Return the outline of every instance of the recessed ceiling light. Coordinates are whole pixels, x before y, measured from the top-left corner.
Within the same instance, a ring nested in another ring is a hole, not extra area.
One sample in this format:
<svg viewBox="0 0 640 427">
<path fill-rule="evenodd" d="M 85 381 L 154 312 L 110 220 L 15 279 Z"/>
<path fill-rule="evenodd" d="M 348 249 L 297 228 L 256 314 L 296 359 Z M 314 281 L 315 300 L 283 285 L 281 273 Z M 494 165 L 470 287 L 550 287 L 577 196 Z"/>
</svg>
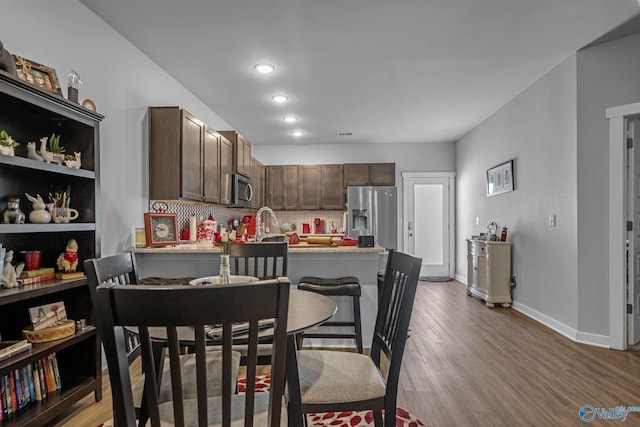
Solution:
<svg viewBox="0 0 640 427">
<path fill-rule="evenodd" d="M 288 97 L 283 95 L 276 95 L 272 97 L 272 99 L 274 102 L 281 103 L 286 102 L 288 99 Z"/>
<path fill-rule="evenodd" d="M 262 73 L 270 73 L 274 71 L 276 69 L 273 65 L 265 63 L 259 63 L 261 64 L 256 64 L 254 67 L 257 72 Z"/>
<path fill-rule="evenodd" d="M 296 117 L 292 115 L 288 115 L 288 116 L 283 117 L 283 120 L 287 122 L 292 123 L 297 121 L 297 117 Z"/>
<path fill-rule="evenodd" d="M 304 132 L 300 130 L 294 130 L 296 131 L 292 131 L 291 134 L 296 137 L 300 137 L 304 135 Z"/>
</svg>

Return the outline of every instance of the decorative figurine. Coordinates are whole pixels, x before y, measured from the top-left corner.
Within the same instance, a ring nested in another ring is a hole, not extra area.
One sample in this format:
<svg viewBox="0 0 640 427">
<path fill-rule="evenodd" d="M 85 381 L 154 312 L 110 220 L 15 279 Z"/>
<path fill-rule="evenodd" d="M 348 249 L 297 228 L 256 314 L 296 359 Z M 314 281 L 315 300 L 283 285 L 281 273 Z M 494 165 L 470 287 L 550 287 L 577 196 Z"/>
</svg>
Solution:
<svg viewBox="0 0 640 427">
<path fill-rule="evenodd" d="M 14 151 L 15 148 L 20 145 L 17 141 L 13 140 L 13 138 L 4 130 L 0 130 L 0 154 L 11 156 L 14 156 L 15 152 Z"/>
<path fill-rule="evenodd" d="M 27 193 L 24 193 L 27 197 L 32 203 L 32 210 L 29 214 L 29 218 L 32 223 L 45 224 L 50 222 L 52 217 L 50 213 L 46 209 L 46 205 L 42 198 L 38 193 L 35 198 Z"/>
<path fill-rule="evenodd" d="M 40 148 L 41 154 L 45 162 L 50 163 L 54 163 L 61 164 L 64 158 L 59 157 L 57 152 L 47 150 L 47 144 L 49 137 L 42 137 L 40 140 L 41 144 Z M 65 151 L 59 152 L 61 153 Z"/>
<path fill-rule="evenodd" d="M 2 223 L 8 224 L 12 222 L 16 224 L 23 224 L 25 220 L 25 215 L 20 209 L 20 199 L 17 197 L 10 197 L 8 200 L 8 205 L 3 214 L 3 219 Z"/>
<path fill-rule="evenodd" d="M 74 156 L 71 158 L 67 158 L 64 162 L 67 167 L 72 168 L 79 169 L 81 165 L 81 153 L 79 152 L 74 152 Z"/>
<path fill-rule="evenodd" d="M 78 245 L 76 239 L 70 239 L 66 247 L 66 251 L 60 254 L 57 260 L 57 265 L 59 270 L 65 272 L 75 272 L 78 262 Z"/>
<path fill-rule="evenodd" d="M 22 281 L 18 279 L 24 267 L 24 263 L 19 263 L 15 268 L 12 264 L 14 251 L 10 250 L 6 253 L 2 273 L 2 285 L 7 288 L 13 288 L 22 285 Z"/>
<path fill-rule="evenodd" d="M 27 142 L 27 157 L 30 159 L 42 162 L 43 161 L 44 161 L 43 157 L 37 153 L 36 148 L 36 143 L 34 142 Z"/>
</svg>

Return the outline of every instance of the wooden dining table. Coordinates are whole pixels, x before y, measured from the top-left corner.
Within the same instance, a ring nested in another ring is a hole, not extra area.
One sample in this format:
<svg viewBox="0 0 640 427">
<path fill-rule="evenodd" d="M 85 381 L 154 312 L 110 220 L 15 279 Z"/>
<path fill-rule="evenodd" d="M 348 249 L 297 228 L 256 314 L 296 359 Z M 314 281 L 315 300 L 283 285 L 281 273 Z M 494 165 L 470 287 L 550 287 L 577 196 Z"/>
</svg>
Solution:
<svg viewBox="0 0 640 427">
<path fill-rule="evenodd" d="M 304 330 L 318 325 L 324 322 L 334 315 L 337 309 L 336 303 L 328 297 L 317 293 L 291 288 L 289 298 L 287 325 L 287 341 L 286 370 L 287 386 L 289 391 L 288 422 L 290 427 L 303 426 L 302 406 L 298 380 L 297 349 L 295 334 Z M 158 374 L 157 379 L 161 379 L 164 361 L 163 353 L 166 340 L 166 329 L 158 327 L 151 327 L 149 332 L 155 343 L 154 348 L 154 359 L 156 363 L 155 369 Z M 179 327 L 177 332 L 180 342 L 186 346 L 194 342 L 194 330 L 189 327 Z M 267 328 L 260 332 L 261 337 L 268 337 L 271 329 Z M 145 412 L 144 397 L 141 409 L 141 420 Z M 211 340 L 212 345 L 220 344 Z"/>
</svg>

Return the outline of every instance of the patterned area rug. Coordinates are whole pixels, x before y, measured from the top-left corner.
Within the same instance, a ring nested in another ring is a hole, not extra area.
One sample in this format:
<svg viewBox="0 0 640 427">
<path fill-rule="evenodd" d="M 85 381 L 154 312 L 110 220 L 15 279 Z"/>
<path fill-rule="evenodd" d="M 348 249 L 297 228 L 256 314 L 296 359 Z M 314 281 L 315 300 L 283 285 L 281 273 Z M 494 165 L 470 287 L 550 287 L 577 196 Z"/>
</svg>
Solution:
<svg viewBox="0 0 640 427">
<path fill-rule="evenodd" d="M 343 412 L 335 412 L 310 414 L 307 416 L 308 426 L 314 426 L 349 427 L 362 427 L 374 425 L 373 415 L 372 411 L 345 411 Z M 414 417 L 407 411 L 398 407 L 396 411 L 396 427 L 413 427 L 426 426 L 421 421 Z M 256 391 L 268 391 L 270 383 L 270 375 L 265 375 L 256 377 Z M 241 393 L 246 390 L 246 378 L 240 378 L 238 382 L 238 391 Z"/>
<path fill-rule="evenodd" d="M 308 426 L 345 427 L 363 427 L 374 426 L 374 423 L 372 411 L 346 411 L 342 412 L 318 413 L 307 415 Z M 401 408 L 397 408 L 396 413 L 396 427 L 415 427 L 426 426 L 421 421 L 414 417 L 407 411 Z M 270 383 L 270 375 L 265 375 L 256 377 L 256 391 L 268 391 Z M 246 389 L 246 378 L 240 378 L 238 382 L 238 392 L 243 393 Z M 97 427 L 113 427 L 112 419 Z"/>
</svg>

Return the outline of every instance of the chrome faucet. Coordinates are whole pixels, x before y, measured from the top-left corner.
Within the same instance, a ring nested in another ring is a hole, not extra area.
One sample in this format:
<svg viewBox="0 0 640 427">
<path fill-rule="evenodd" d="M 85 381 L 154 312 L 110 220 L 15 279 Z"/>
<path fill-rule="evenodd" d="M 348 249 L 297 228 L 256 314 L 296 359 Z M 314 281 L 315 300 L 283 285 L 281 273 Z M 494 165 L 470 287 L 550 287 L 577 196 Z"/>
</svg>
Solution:
<svg viewBox="0 0 640 427">
<path fill-rule="evenodd" d="M 279 225 L 274 212 L 271 208 L 267 207 L 262 207 L 257 211 L 256 216 L 256 230 L 255 241 L 260 242 L 266 237 L 270 230 L 269 223 L 274 226 L 278 229 Z M 263 216 L 267 218 L 263 220 Z"/>
</svg>

